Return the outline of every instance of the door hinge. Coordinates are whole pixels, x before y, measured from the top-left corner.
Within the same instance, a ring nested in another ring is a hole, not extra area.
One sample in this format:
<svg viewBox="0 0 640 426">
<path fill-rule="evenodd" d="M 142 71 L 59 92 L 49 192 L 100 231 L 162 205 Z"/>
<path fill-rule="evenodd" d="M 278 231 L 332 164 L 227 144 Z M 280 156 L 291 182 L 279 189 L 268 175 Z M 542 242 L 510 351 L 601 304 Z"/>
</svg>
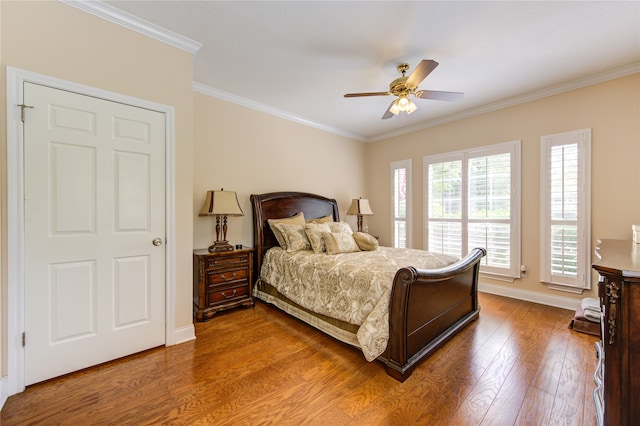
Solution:
<svg viewBox="0 0 640 426">
<path fill-rule="evenodd" d="M 25 122 L 25 108 L 29 108 L 33 109 L 35 107 L 23 104 L 18 104 L 17 106 L 21 107 L 21 121 L 24 122 Z"/>
<path fill-rule="evenodd" d="M 26 341 L 26 334 L 24 331 L 22 334 L 22 346 L 25 347 Z"/>
</svg>

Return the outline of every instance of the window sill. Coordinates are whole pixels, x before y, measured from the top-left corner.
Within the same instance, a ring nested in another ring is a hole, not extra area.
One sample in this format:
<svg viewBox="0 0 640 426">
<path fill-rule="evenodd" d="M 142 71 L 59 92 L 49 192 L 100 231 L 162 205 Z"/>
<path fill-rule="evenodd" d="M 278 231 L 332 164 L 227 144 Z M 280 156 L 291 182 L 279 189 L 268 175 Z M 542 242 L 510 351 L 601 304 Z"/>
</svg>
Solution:
<svg viewBox="0 0 640 426">
<path fill-rule="evenodd" d="M 545 283 L 548 285 L 549 289 L 566 292 L 576 294 L 581 294 L 587 289 L 565 285 L 553 283 Z"/>
<path fill-rule="evenodd" d="M 510 282 L 514 282 L 516 278 L 520 278 L 519 276 L 515 277 L 510 275 L 506 275 L 494 273 L 484 272 L 480 271 L 479 276 L 482 278 L 490 279 L 499 281 Z"/>
</svg>

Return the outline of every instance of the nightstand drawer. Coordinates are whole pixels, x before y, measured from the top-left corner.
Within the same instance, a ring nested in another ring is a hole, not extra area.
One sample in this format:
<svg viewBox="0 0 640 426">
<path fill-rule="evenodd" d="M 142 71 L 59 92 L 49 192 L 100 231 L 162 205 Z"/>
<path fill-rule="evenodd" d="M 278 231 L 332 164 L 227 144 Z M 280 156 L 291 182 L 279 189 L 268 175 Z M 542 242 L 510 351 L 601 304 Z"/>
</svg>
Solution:
<svg viewBox="0 0 640 426">
<path fill-rule="evenodd" d="M 207 270 L 218 270 L 222 268 L 227 268 L 237 266 L 243 266 L 247 265 L 249 256 L 246 254 L 235 254 L 222 257 L 212 257 L 206 258 L 205 262 L 205 266 Z"/>
<path fill-rule="evenodd" d="M 248 268 L 240 269 L 219 272 L 207 272 L 207 284 L 210 286 L 214 286 L 222 284 L 228 284 L 239 281 L 247 281 L 248 275 Z"/>
<path fill-rule="evenodd" d="M 208 306 L 214 306 L 222 302 L 229 302 L 246 297 L 248 294 L 249 287 L 247 283 L 246 285 L 243 285 L 235 287 L 227 287 L 223 289 L 216 291 L 209 292 L 207 295 Z"/>
</svg>

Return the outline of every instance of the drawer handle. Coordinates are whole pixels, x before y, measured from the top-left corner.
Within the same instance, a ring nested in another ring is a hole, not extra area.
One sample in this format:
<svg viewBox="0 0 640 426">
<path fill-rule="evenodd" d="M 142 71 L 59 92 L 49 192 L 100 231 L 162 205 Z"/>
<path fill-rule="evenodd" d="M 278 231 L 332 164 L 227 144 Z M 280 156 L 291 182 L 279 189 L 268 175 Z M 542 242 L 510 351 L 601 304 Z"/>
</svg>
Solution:
<svg viewBox="0 0 640 426">
<path fill-rule="evenodd" d="M 231 281 L 235 279 L 236 277 L 236 272 L 234 272 L 230 278 L 228 278 L 223 274 L 221 274 L 221 278 L 226 281 Z"/>
<path fill-rule="evenodd" d="M 237 291 L 238 290 L 234 289 L 231 295 L 228 295 L 223 292 L 221 294 L 223 297 L 227 299 L 232 298 L 236 295 Z"/>
</svg>

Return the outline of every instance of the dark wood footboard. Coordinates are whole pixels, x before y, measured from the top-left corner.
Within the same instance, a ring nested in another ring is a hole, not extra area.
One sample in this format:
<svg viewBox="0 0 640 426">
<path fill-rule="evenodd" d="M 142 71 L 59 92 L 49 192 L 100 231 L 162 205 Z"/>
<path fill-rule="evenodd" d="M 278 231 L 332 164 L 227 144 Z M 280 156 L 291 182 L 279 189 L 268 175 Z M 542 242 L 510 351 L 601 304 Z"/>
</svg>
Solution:
<svg viewBox="0 0 640 426">
<path fill-rule="evenodd" d="M 387 374 L 402 382 L 408 378 L 418 362 L 427 357 L 469 323 L 478 318 L 480 309 L 478 301 L 478 284 L 479 262 L 486 253 L 484 249 L 476 248 L 458 262 L 445 268 L 430 270 L 421 270 L 411 267 L 401 269 L 396 273 L 393 284 L 389 317 L 390 333 L 387 350 L 381 360 L 386 364 Z"/>
</svg>

